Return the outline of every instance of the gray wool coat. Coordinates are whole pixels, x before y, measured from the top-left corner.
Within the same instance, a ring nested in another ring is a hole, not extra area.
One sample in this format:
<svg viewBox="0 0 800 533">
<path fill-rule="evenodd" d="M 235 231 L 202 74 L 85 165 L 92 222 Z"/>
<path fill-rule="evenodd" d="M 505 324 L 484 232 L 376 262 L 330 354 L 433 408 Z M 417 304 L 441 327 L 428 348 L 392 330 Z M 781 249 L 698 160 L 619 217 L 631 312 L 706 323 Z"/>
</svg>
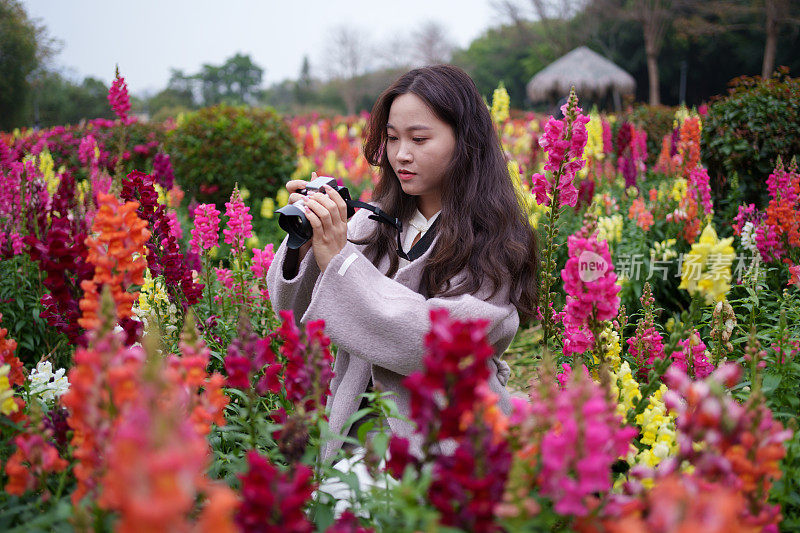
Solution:
<svg viewBox="0 0 800 533">
<path fill-rule="evenodd" d="M 486 287 L 471 295 L 426 298 L 419 293 L 422 270 L 433 245 L 419 258 L 398 270 L 392 279 L 386 276 L 390 259 L 384 258 L 376 268 L 362 253 L 364 247 L 350 242 L 332 259 L 324 273 L 320 273 L 311 248 L 300 263 L 297 276 L 286 280 L 282 269 L 287 250 L 285 238 L 275 256 L 267 275 L 267 284 L 274 311 L 291 310 L 300 324 L 321 319 L 325 321 L 325 332 L 338 347 L 327 407 L 330 428 L 335 434 L 346 435 L 349 429 L 344 424 L 357 409 L 371 377 L 377 389 L 394 392 L 399 412 L 407 418 L 410 414 L 408 390 L 401 383 L 406 376 L 423 368 L 424 338 L 430 327 L 429 309 L 446 308 L 454 319 L 489 319 L 488 339 L 496 351 L 490 362 L 489 387 L 498 396 L 499 406 L 507 415 L 511 409 L 509 394 L 505 387 L 510 375 L 509 365 L 500 359 L 512 341 L 519 325 L 519 314 L 509 300 L 507 286 L 491 297 Z M 368 218 L 369 211 L 361 209 L 348 221 L 348 239 L 360 239 L 371 233 L 377 221 Z M 412 453 L 420 454 L 421 436 L 413 434 L 413 424 L 391 417 L 388 422 L 393 433 L 410 439 Z M 327 442 L 322 452 L 323 461 L 334 456 L 342 445 L 341 439 Z M 441 447 L 444 453 L 452 452 L 446 444 Z"/>
</svg>

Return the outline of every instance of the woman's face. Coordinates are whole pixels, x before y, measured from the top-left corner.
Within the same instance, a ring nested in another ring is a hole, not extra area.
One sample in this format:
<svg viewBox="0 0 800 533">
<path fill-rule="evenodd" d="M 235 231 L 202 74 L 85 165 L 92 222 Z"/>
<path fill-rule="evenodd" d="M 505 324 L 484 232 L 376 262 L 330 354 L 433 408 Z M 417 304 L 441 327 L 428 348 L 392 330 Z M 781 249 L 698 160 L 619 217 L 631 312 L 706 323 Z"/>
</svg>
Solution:
<svg viewBox="0 0 800 533">
<path fill-rule="evenodd" d="M 414 94 L 406 93 L 395 98 L 390 109 L 387 126 L 387 155 L 390 163 L 401 184 L 402 190 L 407 194 L 416 196 L 419 209 L 428 219 L 441 209 L 441 198 L 444 173 L 452 159 L 456 143 L 455 135 L 451 126 L 439 119 L 423 100 Z"/>
</svg>

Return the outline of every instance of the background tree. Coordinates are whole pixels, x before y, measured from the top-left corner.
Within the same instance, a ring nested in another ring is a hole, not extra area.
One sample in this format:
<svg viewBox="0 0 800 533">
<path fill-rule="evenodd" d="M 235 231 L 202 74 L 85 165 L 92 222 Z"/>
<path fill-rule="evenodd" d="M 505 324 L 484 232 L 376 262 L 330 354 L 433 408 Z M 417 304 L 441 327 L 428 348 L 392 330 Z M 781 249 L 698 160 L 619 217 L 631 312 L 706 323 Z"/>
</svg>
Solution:
<svg viewBox="0 0 800 533">
<path fill-rule="evenodd" d="M 328 46 L 323 59 L 331 84 L 336 87 L 345 105 L 347 113 L 354 113 L 359 99 L 362 93 L 356 81 L 357 77 L 362 75 L 370 69 L 373 52 L 369 39 L 365 32 L 349 26 L 338 26 L 329 32 Z"/>
<path fill-rule="evenodd" d="M 35 77 L 37 72 L 56 51 L 57 42 L 48 37 L 45 28 L 29 18 L 21 3 L 16 0 L 0 0 L 0 129 L 8 130 L 26 123 L 26 106 L 29 101 L 31 89 L 30 80 Z"/>
<path fill-rule="evenodd" d="M 650 105 L 661 105 L 659 65 L 659 56 L 666 36 L 671 27 L 671 22 L 675 15 L 673 0 L 593 0 L 587 7 L 591 15 L 604 20 L 625 21 L 632 21 L 640 27 L 642 33 L 648 76 L 649 98 Z"/>
<path fill-rule="evenodd" d="M 197 91 L 197 81 L 196 77 L 185 75 L 182 70 L 172 69 L 170 78 L 167 87 L 146 99 L 142 103 L 142 111 L 148 114 L 151 120 L 160 121 L 197 108 L 198 98 L 194 95 Z"/>
<path fill-rule="evenodd" d="M 529 107 L 525 86 L 534 74 L 559 57 L 559 48 L 543 36 L 543 28 L 540 22 L 522 21 L 518 24 L 506 25 L 488 30 L 483 35 L 472 41 L 466 49 L 454 51 L 452 62 L 466 70 L 474 80 L 480 93 L 489 98 L 499 81 L 503 81 L 511 99 L 511 105 L 516 108 Z M 562 20 L 563 29 L 567 32 L 569 23 Z"/>
<path fill-rule="evenodd" d="M 255 102 L 260 91 L 264 70 L 253 62 L 249 55 L 244 55 L 237 53 L 223 64 L 219 72 L 220 76 L 225 88 L 224 95 L 227 100 L 232 100 L 236 103 L 241 104 L 249 103 L 251 104 Z"/>
<path fill-rule="evenodd" d="M 414 63 L 422 65 L 429 65 L 445 63 L 449 62 L 455 47 L 451 40 L 445 27 L 434 21 L 428 21 L 412 34 L 412 59 Z"/>
<path fill-rule="evenodd" d="M 311 103 L 313 88 L 313 81 L 311 75 L 311 71 L 310 62 L 308 56 L 304 56 L 300 72 L 297 80 L 294 86 L 294 96 L 298 104 L 303 105 Z"/>
<path fill-rule="evenodd" d="M 734 32 L 763 33 L 763 56 L 760 75 L 765 78 L 770 76 L 775 69 L 781 28 L 793 29 L 800 25 L 800 4 L 796 1 L 784 0 L 678 0 L 679 12 L 679 21 L 675 30 L 691 39 L 708 36 L 719 37 Z"/>
<path fill-rule="evenodd" d="M 571 21 L 574 17 L 585 9 L 588 0 L 530 0 L 523 2 L 516 0 L 500 0 L 493 3 L 494 8 L 500 16 L 508 20 L 519 32 L 520 41 L 527 46 L 534 46 L 537 40 L 545 39 L 558 57 L 562 56 L 581 44 L 581 34 L 564 31 L 566 22 Z M 536 26 L 531 26 L 528 22 L 537 22 Z"/>
<path fill-rule="evenodd" d="M 42 127 L 49 127 L 68 124 L 76 124 L 85 119 L 102 118 L 114 119 L 114 113 L 107 101 L 108 87 L 103 81 L 92 77 L 87 77 L 80 83 L 76 83 L 57 72 L 48 71 L 43 73 L 35 81 L 32 97 L 36 100 L 38 116 L 38 125 Z"/>
</svg>

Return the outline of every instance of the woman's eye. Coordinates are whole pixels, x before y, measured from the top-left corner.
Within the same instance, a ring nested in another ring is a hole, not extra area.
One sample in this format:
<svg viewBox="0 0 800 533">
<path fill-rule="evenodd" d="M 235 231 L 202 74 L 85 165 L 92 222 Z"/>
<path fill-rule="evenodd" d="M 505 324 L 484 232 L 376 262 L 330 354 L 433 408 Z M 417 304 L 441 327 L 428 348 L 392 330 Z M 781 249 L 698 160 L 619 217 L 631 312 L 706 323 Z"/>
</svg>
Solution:
<svg viewBox="0 0 800 533">
<path fill-rule="evenodd" d="M 387 135 L 387 140 L 392 141 L 396 141 L 397 139 L 397 137 L 392 135 Z"/>
<path fill-rule="evenodd" d="M 426 140 L 426 138 L 418 137 L 414 137 L 412 140 L 415 142 L 422 142 Z"/>
</svg>

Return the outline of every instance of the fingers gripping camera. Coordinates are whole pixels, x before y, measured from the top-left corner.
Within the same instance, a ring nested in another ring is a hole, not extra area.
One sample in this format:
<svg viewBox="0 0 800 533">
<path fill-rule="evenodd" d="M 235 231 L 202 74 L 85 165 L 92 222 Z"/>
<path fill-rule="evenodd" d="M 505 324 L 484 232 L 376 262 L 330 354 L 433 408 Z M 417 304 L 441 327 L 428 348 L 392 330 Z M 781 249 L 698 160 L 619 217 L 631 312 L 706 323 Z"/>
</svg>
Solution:
<svg viewBox="0 0 800 533">
<path fill-rule="evenodd" d="M 290 204 L 276 211 L 279 215 L 278 221 L 280 226 L 288 235 L 287 245 L 289 249 L 297 249 L 312 238 L 313 230 L 302 208 L 294 204 Z M 348 188 L 339 186 L 334 178 L 323 176 L 315 179 L 309 183 L 305 189 L 298 190 L 297 193 L 307 196 L 312 193 L 318 192 L 325 193 L 323 186 L 327 185 L 338 192 L 347 205 L 347 219 L 351 217 L 355 211 Z"/>
</svg>

